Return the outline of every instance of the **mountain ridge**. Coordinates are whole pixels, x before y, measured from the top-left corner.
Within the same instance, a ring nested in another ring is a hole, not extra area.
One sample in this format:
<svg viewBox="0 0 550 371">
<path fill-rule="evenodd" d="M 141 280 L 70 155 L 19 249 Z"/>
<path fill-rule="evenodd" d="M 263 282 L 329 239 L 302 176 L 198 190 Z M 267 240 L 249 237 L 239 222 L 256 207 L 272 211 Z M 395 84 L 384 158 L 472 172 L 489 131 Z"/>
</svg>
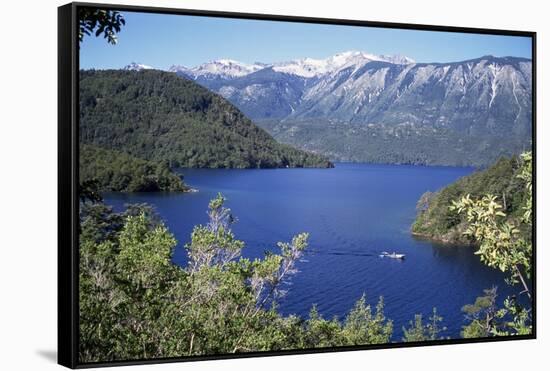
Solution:
<svg viewBox="0 0 550 371">
<path fill-rule="evenodd" d="M 227 99 L 257 124 L 263 127 L 279 141 L 304 149 L 327 155 L 334 161 L 385 161 L 388 156 L 379 154 L 389 148 L 396 151 L 399 162 L 435 165 L 460 165 L 485 166 L 495 161 L 498 157 L 516 154 L 532 145 L 532 61 L 528 58 L 508 56 L 498 57 L 488 55 L 456 62 L 418 63 L 393 63 L 386 58 L 368 59 L 369 54 L 361 52 L 343 52 L 323 60 L 305 59 L 294 61 L 308 61 L 318 66 L 314 69 L 300 72 L 291 64 L 284 65 L 282 70 L 277 64 L 257 64 L 255 70 L 230 77 L 224 74 L 193 76 L 180 71 L 174 72 L 184 78 L 192 80 Z M 441 154 L 450 144 L 453 155 Z M 407 154 L 402 148 L 415 151 L 414 155 Z M 319 126 L 324 122 L 331 122 L 327 127 Z"/>
<path fill-rule="evenodd" d="M 240 77 L 257 71 L 264 68 L 274 68 L 284 71 L 287 67 L 295 65 L 307 65 L 311 66 L 315 65 L 332 64 L 332 70 L 341 67 L 350 61 L 350 59 L 354 59 L 358 62 L 373 61 L 385 61 L 396 64 L 407 64 L 416 63 L 412 58 L 398 54 L 392 55 L 378 55 L 356 50 L 349 50 L 332 55 L 326 58 L 316 58 L 306 57 L 294 59 L 286 61 L 269 63 L 255 62 L 251 64 L 242 62 L 228 58 L 222 58 L 213 60 L 191 67 L 179 64 L 173 64 L 165 71 L 185 74 L 189 77 L 196 79 L 199 77 L 210 74 L 225 77 Z M 314 75 L 303 76 L 303 71 L 296 73 L 289 69 L 289 73 L 299 75 L 303 77 L 311 77 Z M 124 69 L 131 68 L 140 63 L 132 62 L 131 64 L 124 67 Z M 141 64 L 147 68 L 155 68 L 147 65 Z M 325 69 L 324 72 L 330 72 Z"/>
<path fill-rule="evenodd" d="M 205 74 L 205 70 L 210 67 L 215 65 L 236 66 L 248 71 L 247 75 L 263 68 L 287 66 L 286 65 L 308 60 L 317 61 L 325 61 L 340 55 L 353 54 L 361 54 L 373 61 L 380 61 L 395 64 L 440 65 L 465 63 L 487 58 L 504 60 L 509 59 L 513 59 L 531 62 L 532 59 L 523 57 L 511 56 L 496 56 L 489 54 L 478 57 L 455 61 L 445 62 L 434 61 L 430 62 L 418 62 L 409 57 L 398 54 L 392 55 L 378 55 L 369 53 L 362 51 L 351 50 L 338 53 L 329 57 L 320 59 L 307 57 L 288 60 L 288 61 L 268 63 L 259 62 L 247 63 L 229 58 L 224 58 L 216 59 L 191 67 L 180 64 L 173 64 L 166 69 L 154 67 L 150 65 L 134 62 L 132 62 L 122 68 L 128 70 L 154 69 L 178 73 L 176 72 L 186 73 L 195 78 Z M 225 75 L 227 77 L 245 76 L 246 74 L 242 72 L 237 74 L 228 74 L 223 71 L 214 71 L 207 71 L 213 74 Z"/>
</svg>

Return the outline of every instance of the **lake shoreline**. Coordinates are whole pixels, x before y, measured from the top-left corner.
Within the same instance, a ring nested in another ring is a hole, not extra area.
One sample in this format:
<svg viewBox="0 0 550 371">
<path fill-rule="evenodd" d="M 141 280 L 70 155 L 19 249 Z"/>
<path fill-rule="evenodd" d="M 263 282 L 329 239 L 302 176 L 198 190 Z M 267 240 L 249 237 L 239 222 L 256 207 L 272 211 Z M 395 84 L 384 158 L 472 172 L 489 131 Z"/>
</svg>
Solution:
<svg viewBox="0 0 550 371">
<path fill-rule="evenodd" d="M 309 232 L 311 240 L 307 262 L 299 262 L 297 274 L 292 277 L 287 295 L 278 302 L 282 314 L 297 314 L 306 319 L 313 303 L 325 318 L 344 317 L 364 292 L 372 305 L 379 296 L 384 296 L 388 318 L 393 319 L 397 329 L 407 325 L 415 313 L 429 315 L 436 306 L 448 329 L 444 336 L 459 337 L 463 319 L 462 306 L 475 300 L 484 289 L 503 282 L 503 274 L 483 265 L 469 248 L 447 248 L 443 244 L 414 237 L 410 234 L 410 222 L 414 220 L 416 200 L 428 189 L 437 190 L 474 170 L 467 168 L 402 165 L 382 165 L 338 163 L 330 172 L 317 168 L 296 168 L 291 171 L 262 171 L 266 169 L 179 169 L 189 186 L 200 191 L 193 193 L 162 193 L 106 194 L 105 202 L 122 211 L 127 203 L 148 203 L 153 205 L 178 242 L 173 255 L 174 264 L 187 266 L 187 253 L 183 246 L 188 243 L 195 226 L 207 223 L 206 209 L 210 200 L 220 193 L 227 199 L 226 205 L 238 220 L 232 227 L 236 238 L 244 242 L 243 257 L 250 259 L 262 258 L 266 252 L 279 253 L 277 242 L 288 242 L 296 233 Z M 380 251 L 395 251 L 408 256 L 403 262 L 379 258 Z"/>
<path fill-rule="evenodd" d="M 410 231 L 411 236 L 412 236 L 416 239 L 452 247 L 463 248 L 461 247 L 473 248 L 478 247 L 478 244 L 470 241 L 459 241 L 452 239 L 442 237 L 438 237 L 425 233 Z"/>
</svg>

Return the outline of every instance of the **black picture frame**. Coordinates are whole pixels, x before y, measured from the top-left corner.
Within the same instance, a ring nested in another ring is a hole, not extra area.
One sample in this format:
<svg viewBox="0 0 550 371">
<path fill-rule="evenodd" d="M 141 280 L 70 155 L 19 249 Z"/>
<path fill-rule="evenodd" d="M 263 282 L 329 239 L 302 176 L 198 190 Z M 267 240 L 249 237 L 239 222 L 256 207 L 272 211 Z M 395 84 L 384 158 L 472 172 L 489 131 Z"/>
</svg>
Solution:
<svg viewBox="0 0 550 371">
<path fill-rule="evenodd" d="M 536 339 L 537 330 L 536 299 L 536 192 L 537 188 L 536 175 L 536 61 L 536 32 L 495 29 L 400 23 L 372 21 L 245 13 L 121 5 L 76 2 L 58 7 L 58 363 L 69 368 L 80 368 L 197 361 L 207 360 L 331 352 L 441 345 Z M 169 358 L 147 359 L 90 363 L 78 363 L 78 340 L 79 297 L 78 286 L 79 258 L 78 243 L 79 213 L 78 184 L 79 175 L 78 162 L 79 150 L 78 146 L 79 100 L 79 49 L 77 12 L 80 7 L 89 7 L 120 11 L 242 19 L 340 25 L 362 26 L 384 28 L 482 34 L 530 37 L 532 41 L 532 91 L 533 215 L 532 234 L 533 242 L 532 271 L 533 302 L 532 317 L 533 332 L 529 335 L 468 339 L 437 340 L 426 342 L 394 343 L 372 345 L 260 352 Z"/>
</svg>

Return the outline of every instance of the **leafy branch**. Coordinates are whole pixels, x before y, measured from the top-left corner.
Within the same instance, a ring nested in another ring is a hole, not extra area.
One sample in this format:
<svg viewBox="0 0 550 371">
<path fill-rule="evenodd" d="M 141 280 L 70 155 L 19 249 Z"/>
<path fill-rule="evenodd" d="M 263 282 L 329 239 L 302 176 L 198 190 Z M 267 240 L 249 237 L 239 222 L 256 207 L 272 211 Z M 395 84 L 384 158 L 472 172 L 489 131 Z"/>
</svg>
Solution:
<svg viewBox="0 0 550 371">
<path fill-rule="evenodd" d="M 82 42 L 85 35 L 94 35 L 98 37 L 103 34 L 108 43 L 114 45 L 118 42 L 116 34 L 120 32 L 123 25 L 125 25 L 125 20 L 122 14 L 117 11 L 87 8 L 79 8 L 79 41 Z"/>
</svg>

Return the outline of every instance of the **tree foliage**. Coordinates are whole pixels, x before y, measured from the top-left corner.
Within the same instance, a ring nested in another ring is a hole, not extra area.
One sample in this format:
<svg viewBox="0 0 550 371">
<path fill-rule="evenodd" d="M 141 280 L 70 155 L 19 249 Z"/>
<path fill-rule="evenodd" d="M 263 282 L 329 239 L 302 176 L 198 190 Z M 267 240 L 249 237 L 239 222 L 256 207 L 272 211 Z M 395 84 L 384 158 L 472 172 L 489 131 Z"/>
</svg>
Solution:
<svg viewBox="0 0 550 371">
<path fill-rule="evenodd" d="M 117 11 L 92 8 L 79 7 L 78 11 L 79 25 L 79 41 L 82 42 L 85 35 L 89 36 L 93 35 L 97 37 L 103 35 L 107 42 L 113 45 L 117 43 L 117 34 L 125 24 L 125 20 L 122 14 Z"/>
<path fill-rule="evenodd" d="M 523 206 L 529 199 L 529 195 L 519 174 L 523 171 L 521 166 L 522 162 L 517 156 L 511 158 L 502 158 L 489 168 L 474 173 L 464 177 L 436 192 L 427 192 L 421 196 L 417 205 L 417 216 L 411 230 L 414 234 L 440 241 L 450 243 L 461 243 L 465 244 L 477 243 L 472 236 L 464 233 L 469 224 L 466 215 L 462 213 L 458 213 L 448 208 L 453 202 L 467 195 L 473 198 L 480 198 L 487 194 L 492 194 L 501 200 L 502 211 L 506 213 L 506 217 L 511 223 L 523 217 Z M 530 235 L 530 228 L 521 228 L 519 233 L 527 239 Z"/>
<path fill-rule="evenodd" d="M 496 321 L 498 320 L 496 300 L 497 300 L 497 287 L 492 287 L 494 288 L 484 290 L 484 295 L 477 297 L 474 303 L 463 306 L 462 311 L 464 312 L 466 319 L 469 323 L 463 327 L 461 334 L 463 338 L 479 338 L 488 337 L 493 334 L 493 329 L 497 327 Z"/>
<path fill-rule="evenodd" d="M 393 321 L 387 320 L 384 314 L 384 302 L 382 297 L 380 297 L 374 312 L 369 304 L 367 304 L 365 295 L 363 295 L 353 308 L 345 319 L 342 330 L 345 345 L 376 344 L 381 344 L 390 342 L 393 329 Z"/>
<path fill-rule="evenodd" d="M 440 336 L 441 332 L 446 330 L 446 327 L 439 326 L 443 319 L 443 318 L 437 314 L 437 309 L 433 308 L 432 315 L 428 319 L 427 323 L 424 324 L 422 314 L 418 314 L 414 316 L 414 320 L 409 321 L 409 327 L 403 327 L 403 336 L 402 340 L 405 342 L 416 342 L 434 340 L 440 340 L 445 338 Z"/>
<path fill-rule="evenodd" d="M 288 117 L 282 120 L 276 119 L 256 119 L 257 123 L 271 134 L 280 142 L 326 155 L 334 162 L 349 162 L 422 165 L 433 166 L 464 166 L 487 167 L 494 163 L 502 156 L 509 157 L 531 143 L 530 120 L 524 123 L 525 133 L 512 132 L 501 122 L 497 125 L 492 125 L 490 133 L 480 134 L 476 129 L 484 130 L 484 125 L 479 125 L 471 131 L 457 130 L 446 125 L 433 125 L 427 122 L 434 117 L 430 113 L 430 119 L 420 124 L 403 123 L 402 119 L 396 120 L 402 124 L 380 122 L 379 117 L 372 122 L 343 120 L 324 117 L 318 117 L 306 119 L 299 119 Z M 403 111 L 402 115 L 409 116 L 413 111 L 416 117 L 418 106 Z M 249 108 L 251 104 L 246 101 L 236 106 Z M 502 107 L 499 111 L 506 110 L 510 107 Z M 480 113 L 476 112 L 476 116 L 484 116 Z M 206 85 L 212 85 L 209 80 Z M 388 111 L 386 106 L 382 111 Z"/>
<path fill-rule="evenodd" d="M 471 325 L 466 327 L 466 334 L 470 335 L 478 321 L 475 313 L 483 312 L 487 315 L 491 313 L 491 319 L 482 330 L 485 334 L 498 335 L 525 334 L 531 333 L 531 293 L 529 280 L 531 275 L 532 259 L 532 154 L 528 152 L 521 155 L 521 166 L 515 177 L 521 181 L 524 195 L 520 216 L 516 218 L 509 218 L 497 196 L 488 194 L 476 199 L 468 195 L 452 203 L 450 210 L 456 213 L 466 215 L 467 227 L 464 233 L 473 238 L 479 244 L 479 248 L 476 252 L 483 263 L 508 274 L 507 283 L 511 285 L 519 284 L 522 290 L 517 296 L 508 297 L 504 302 L 504 306 L 498 310 L 493 309 L 495 299 L 486 299 L 493 295 L 486 291 L 485 296 L 480 298 L 471 306 L 465 306 L 466 311 L 473 317 Z M 527 304 L 521 301 L 521 295 L 527 295 Z M 530 232 L 523 234 L 521 230 Z M 487 302 L 491 305 L 481 305 Z"/>
<path fill-rule="evenodd" d="M 168 162 L 170 167 L 206 168 L 266 168 L 289 167 L 333 167 L 331 163 L 322 156 L 277 143 L 268 133 L 255 125 L 228 101 L 193 82 L 168 72 L 152 70 L 136 71 L 121 71 L 117 70 L 99 71 L 80 71 L 80 143 L 126 152 L 135 157 L 151 161 Z"/>
<path fill-rule="evenodd" d="M 524 195 L 522 207 L 518 208 L 521 212 L 521 218 L 511 220 L 503 210 L 503 206 L 495 195 L 487 194 L 475 200 L 468 194 L 457 201 L 453 201 L 449 211 L 465 215 L 468 224 L 464 234 L 473 238 L 480 245 L 476 253 L 486 265 L 497 268 L 504 272 L 509 273 L 509 280 L 511 284 L 522 283 L 525 293 L 529 294 L 529 288 L 525 280 L 531 276 L 532 244 L 531 232 L 532 218 L 532 196 L 531 153 L 524 153 L 522 157 L 522 165 L 515 177 L 521 180 Z M 522 228 L 530 233 L 521 234 Z"/>
<path fill-rule="evenodd" d="M 464 326 L 461 335 L 465 338 L 477 338 L 497 336 L 527 335 L 532 333 L 532 325 L 530 305 L 526 306 L 525 304 L 520 302 L 516 296 L 507 297 L 504 301 L 502 307 L 498 307 L 497 302 L 496 288 L 486 290 L 484 290 L 484 295 L 476 298 L 475 303 L 466 305 L 462 309 L 465 314 L 468 324 Z"/>
<path fill-rule="evenodd" d="M 170 191 L 183 192 L 189 189 L 183 182 L 180 176 L 172 172 L 166 162 L 153 162 L 136 158 L 123 152 L 101 148 L 91 145 L 81 144 L 80 148 L 79 157 L 80 164 L 79 173 L 81 188 L 81 195 L 98 201 L 98 193 L 106 191 L 127 192 L 145 192 Z"/>
<path fill-rule="evenodd" d="M 122 213 L 114 213 L 111 208 L 100 202 L 81 202 L 80 261 L 80 360 L 85 362 L 218 354 L 242 352 L 385 343 L 391 340 L 392 322 L 384 317 L 382 298 L 374 310 L 362 296 L 342 323 L 338 319 L 326 320 L 313 308 L 307 320 L 293 315 L 285 317 L 277 312 L 277 302 L 285 293 L 284 286 L 297 271 L 296 264 L 302 257 L 308 243 L 308 234 L 298 234 L 289 242 L 279 244 L 279 253 L 270 252 L 262 259 L 247 260 L 240 255 L 245 244 L 233 235 L 231 227 L 235 220 L 224 206 L 225 199 L 219 194 L 209 205 L 209 223 L 195 227 L 189 243 L 185 245 L 188 255 L 188 265 L 182 268 L 172 263 L 171 257 L 178 243 L 150 207 L 139 205 L 131 207 Z"/>
</svg>

